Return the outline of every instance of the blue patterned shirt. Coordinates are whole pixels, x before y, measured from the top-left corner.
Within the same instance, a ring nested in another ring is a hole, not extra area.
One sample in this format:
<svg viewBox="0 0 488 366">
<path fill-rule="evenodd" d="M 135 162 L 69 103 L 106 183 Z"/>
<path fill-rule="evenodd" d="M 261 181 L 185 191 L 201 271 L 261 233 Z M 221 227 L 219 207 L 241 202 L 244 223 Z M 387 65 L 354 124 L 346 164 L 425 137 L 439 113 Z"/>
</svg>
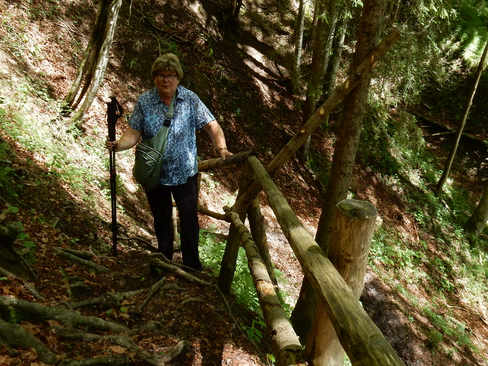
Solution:
<svg viewBox="0 0 488 366">
<path fill-rule="evenodd" d="M 198 172 L 196 136 L 196 131 L 215 119 L 210 111 L 195 93 L 179 85 L 177 88 L 173 119 L 169 128 L 166 145 L 163 156 L 162 173 L 160 183 L 164 185 L 178 185 L 186 183 L 187 179 Z M 155 136 L 163 124 L 168 108 L 160 99 L 157 89 L 153 88 L 140 96 L 129 121 L 130 127 L 141 132 L 143 140 Z"/>
</svg>

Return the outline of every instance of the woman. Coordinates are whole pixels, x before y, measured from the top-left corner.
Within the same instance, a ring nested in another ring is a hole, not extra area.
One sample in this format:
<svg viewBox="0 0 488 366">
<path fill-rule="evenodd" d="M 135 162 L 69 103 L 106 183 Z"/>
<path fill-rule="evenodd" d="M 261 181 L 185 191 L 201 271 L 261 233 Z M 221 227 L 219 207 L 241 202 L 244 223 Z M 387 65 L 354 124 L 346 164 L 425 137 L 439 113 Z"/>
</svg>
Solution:
<svg viewBox="0 0 488 366">
<path fill-rule="evenodd" d="M 158 187 L 146 192 L 154 219 L 154 227 L 158 242 L 158 249 L 171 261 L 173 253 L 174 229 L 172 223 L 172 195 L 176 203 L 180 217 L 181 231 L 181 246 L 183 258 L 183 264 L 195 270 L 202 270 L 198 252 L 199 227 L 197 213 L 197 167 L 196 130 L 203 128 L 207 132 L 220 156 L 224 158 L 232 155 L 227 149 L 225 137 L 222 129 L 212 114 L 195 93 L 179 85 L 184 73 L 177 56 L 169 52 L 157 58 L 153 64 L 151 72 L 155 87 L 140 96 L 129 122 L 129 127 L 117 142 L 107 142 L 107 147 L 116 151 L 123 151 L 136 145 L 141 137 L 145 139 L 155 136 L 164 123 L 170 123 L 163 158 L 161 179 Z"/>
</svg>

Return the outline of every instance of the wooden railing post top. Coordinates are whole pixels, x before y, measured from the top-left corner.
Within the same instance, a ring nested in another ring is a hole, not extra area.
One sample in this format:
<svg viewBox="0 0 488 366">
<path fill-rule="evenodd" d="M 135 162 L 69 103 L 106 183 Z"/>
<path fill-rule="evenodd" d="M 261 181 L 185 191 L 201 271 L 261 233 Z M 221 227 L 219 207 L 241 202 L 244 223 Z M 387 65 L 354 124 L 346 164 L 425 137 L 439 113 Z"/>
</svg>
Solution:
<svg viewBox="0 0 488 366">
<path fill-rule="evenodd" d="M 378 214 L 376 207 L 372 203 L 368 201 L 359 200 L 351 199 L 341 200 L 336 206 L 344 215 L 346 215 L 349 217 L 363 220 L 370 219 L 374 219 Z"/>
</svg>

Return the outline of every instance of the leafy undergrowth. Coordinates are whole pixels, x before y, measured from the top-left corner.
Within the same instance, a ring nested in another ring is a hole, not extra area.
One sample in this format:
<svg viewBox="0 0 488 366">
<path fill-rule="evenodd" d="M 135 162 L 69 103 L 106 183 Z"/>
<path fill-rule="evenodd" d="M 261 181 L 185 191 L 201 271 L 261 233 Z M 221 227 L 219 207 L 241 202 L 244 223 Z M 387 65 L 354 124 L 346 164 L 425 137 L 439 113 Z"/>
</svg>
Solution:
<svg viewBox="0 0 488 366">
<path fill-rule="evenodd" d="M 0 0 L 0 225 L 15 231 L 15 248 L 26 260 L 26 270 L 32 269 L 31 280 L 46 305 L 68 308 L 78 301 L 108 293 L 144 290 L 111 306 L 96 305 L 79 307 L 80 312 L 123 324 L 134 330 L 130 339 L 148 353 L 164 352 L 184 340 L 190 343 L 173 365 L 237 365 L 270 364 L 269 349 L 245 261 L 241 261 L 233 297 L 223 298 L 213 285 L 195 284 L 169 271 L 159 271 L 152 267 L 149 246 L 154 245 L 149 212 L 143 194 L 131 179 L 132 153 L 117 154 L 118 180 L 119 257 L 111 257 L 110 202 L 108 179 L 108 157 L 103 147 L 106 135 L 104 98 L 97 99 L 82 124 L 74 126 L 59 115 L 60 101 L 73 80 L 95 10 L 81 2 L 12 2 Z M 461 223 L 472 207 L 473 197 L 451 182 L 443 199 L 434 198 L 429 189 L 440 173 L 425 149 L 408 150 L 403 146 L 388 146 L 389 155 L 369 157 L 379 165 L 364 169 L 358 167 L 353 192 L 357 198 L 370 200 L 377 206 L 384 223 L 374 236 L 362 304 L 408 365 L 487 365 L 488 336 L 486 243 L 476 243 L 472 248 L 463 237 Z M 123 8 L 111 59 L 100 95 L 118 94 L 126 110 L 130 110 L 138 94 L 148 86 L 146 71 L 160 48 L 178 52 L 187 66 L 184 84 L 198 92 L 223 124 L 232 152 L 254 148 L 262 160 L 267 162 L 292 134 L 298 119 L 293 103 L 264 54 L 244 55 L 234 42 L 204 29 L 207 24 L 185 8 L 156 2 L 152 15 L 144 13 L 140 4 Z M 56 331 L 57 323 L 12 318 L 10 322 L 20 324 L 63 358 L 78 359 L 120 354 L 136 357 L 132 351 L 107 339 L 87 342 L 65 340 Z M 295 162 L 286 165 L 277 181 L 304 222 L 314 226 L 319 215 L 318 189 L 308 170 Z M 272 258 L 285 279 L 291 305 L 298 294 L 302 274 L 290 249 L 276 232 L 277 223 L 266 207 Z M 227 225 L 202 216 L 201 252 L 206 269 L 199 277 L 213 284 L 222 254 Z M 202 175 L 202 202 L 217 212 L 233 203 L 238 177 L 233 169 Z M 0 365 L 42 365 L 35 351 L 20 348 L 8 349 L 1 346 Z M 35 300 L 24 282 L 1 275 L 1 295 Z M 58 248 L 83 251 L 94 262 L 107 268 L 108 273 L 98 273 L 61 255 Z M 310 165 L 313 169 L 330 164 L 331 136 L 325 131 L 319 133 L 322 141 Z M 164 276 L 164 285 L 141 312 L 137 311 L 147 296 L 150 287 Z M 260 58 L 256 64 L 268 62 L 264 79 L 247 62 L 252 57 Z M 203 135 L 198 141 L 202 159 L 213 155 Z M 153 320 L 160 325 L 154 330 L 141 329 Z M 414 128 L 404 140 L 419 135 Z M 371 152 L 375 140 L 369 138 Z"/>
</svg>

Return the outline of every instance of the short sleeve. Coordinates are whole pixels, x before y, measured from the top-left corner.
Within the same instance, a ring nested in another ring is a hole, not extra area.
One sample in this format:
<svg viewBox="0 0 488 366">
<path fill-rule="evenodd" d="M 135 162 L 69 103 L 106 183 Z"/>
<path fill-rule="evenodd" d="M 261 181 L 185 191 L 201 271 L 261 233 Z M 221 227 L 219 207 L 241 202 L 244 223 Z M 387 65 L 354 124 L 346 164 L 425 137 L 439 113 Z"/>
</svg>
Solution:
<svg viewBox="0 0 488 366">
<path fill-rule="evenodd" d="M 143 121 L 144 117 L 142 111 L 141 104 L 140 100 L 139 100 L 136 105 L 132 114 L 129 120 L 129 126 L 133 129 L 138 131 L 142 131 L 143 127 Z"/>
<path fill-rule="evenodd" d="M 212 121 L 216 119 L 215 118 L 205 104 L 201 101 L 199 97 L 195 95 L 194 100 L 194 113 L 195 127 L 197 130 L 202 128 L 207 124 Z"/>
</svg>

